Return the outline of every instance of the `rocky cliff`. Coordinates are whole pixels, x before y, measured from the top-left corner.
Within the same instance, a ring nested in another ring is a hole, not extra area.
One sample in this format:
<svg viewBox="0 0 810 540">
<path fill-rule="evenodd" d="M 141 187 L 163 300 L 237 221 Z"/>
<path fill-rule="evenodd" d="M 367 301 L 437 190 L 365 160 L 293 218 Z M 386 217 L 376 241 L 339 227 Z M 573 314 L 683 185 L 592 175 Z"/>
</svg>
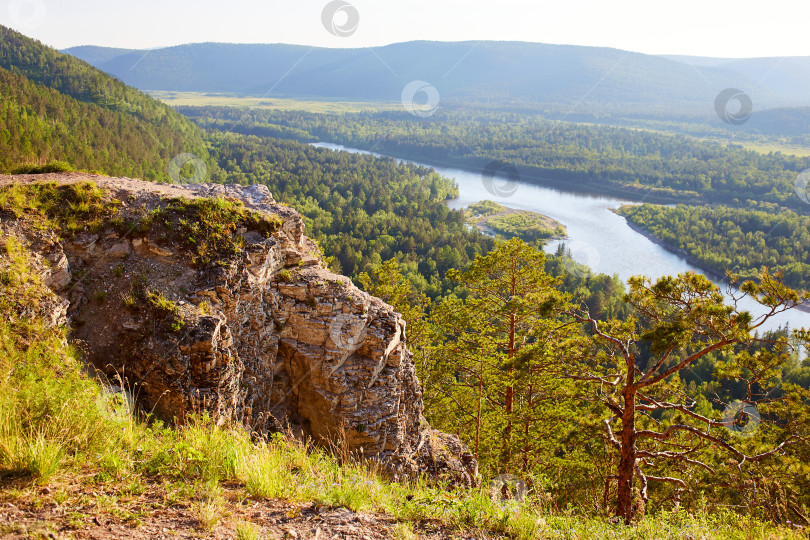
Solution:
<svg viewBox="0 0 810 540">
<path fill-rule="evenodd" d="M 349 279 L 327 270 L 316 244 L 305 236 L 303 219 L 295 210 L 277 203 L 265 186 L 166 185 L 77 174 L 34 176 L 0 177 L 0 189 L 52 181 L 65 188 L 89 180 L 103 190 L 103 204 L 110 210 L 87 226 L 74 224 L 70 230 L 41 229 L 25 216 L 4 212 L 1 226 L 3 237 L 15 236 L 32 250 L 57 298 L 52 307 L 52 322 L 70 321 L 72 336 L 90 362 L 111 381 L 122 381 L 146 409 L 180 421 L 191 413 L 206 412 L 217 422 L 242 424 L 260 436 L 283 430 L 339 446 L 378 462 L 394 475 L 412 475 L 421 472 L 465 484 L 475 483 L 476 463 L 457 438 L 432 429 L 424 419 L 421 391 L 406 340 L 406 323 L 392 307 L 356 288 Z M 226 215 L 224 208 L 244 209 L 238 220 L 217 223 L 219 236 L 194 235 L 211 215 Z M 188 212 L 200 200 L 218 201 L 206 215 Z M 223 238 L 238 249 L 222 249 Z"/>
</svg>

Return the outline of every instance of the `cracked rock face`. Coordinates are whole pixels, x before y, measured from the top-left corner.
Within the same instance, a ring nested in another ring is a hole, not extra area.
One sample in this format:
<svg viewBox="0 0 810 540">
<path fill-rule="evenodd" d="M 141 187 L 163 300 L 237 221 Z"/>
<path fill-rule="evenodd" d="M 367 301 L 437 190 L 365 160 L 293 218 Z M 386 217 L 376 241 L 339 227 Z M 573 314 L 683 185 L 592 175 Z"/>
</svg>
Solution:
<svg viewBox="0 0 810 540">
<path fill-rule="evenodd" d="M 74 340 L 82 346 L 88 359 L 110 379 L 122 379 L 148 410 L 181 420 L 189 414 L 205 411 L 218 423 L 236 422 L 261 435 L 285 429 L 326 443 L 343 444 L 351 451 L 376 460 L 393 475 L 408 476 L 421 472 L 467 485 L 476 483 L 477 463 L 457 438 L 434 430 L 424 421 L 422 395 L 411 354 L 406 345 L 406 323 L 392 307 L 355 287 L 349 278 L 331 273 L 325 267 L 316 244 L 304 235 L 304 222 L 296 211 L 275 202 L 267 188 L 212 185 L 165 186 L 127 179 L 125 185 L 113 178 L 95 182 L 132 206 L 145 197 L 183 194 L 186 198 L 218 196 L 239 199 L 251 210 L 280 216 L 283 225 L 268 238 L 254 231 L 242 230 L 246 248 L 221 264 L 197 269 L 180 246 L 167 245 L 147 234 L 120 236 L 112 232 L 96 235 L 80 235 L 48 253 L 50 287 L 69 301 Z M 181 329 L 168 317 L 147 306 L 127 306 L 126 299 L 137 279 L 172 302 L 183 321 Z"/>
</svg>

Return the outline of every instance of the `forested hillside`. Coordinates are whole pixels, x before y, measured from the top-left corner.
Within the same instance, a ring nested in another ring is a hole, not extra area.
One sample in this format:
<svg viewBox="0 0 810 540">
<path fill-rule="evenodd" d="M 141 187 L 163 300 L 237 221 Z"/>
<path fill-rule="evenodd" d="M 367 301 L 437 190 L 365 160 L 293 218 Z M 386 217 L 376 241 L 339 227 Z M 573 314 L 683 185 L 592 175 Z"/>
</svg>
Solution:
<svg viewBox="0 0 810 540">
<path fill-rule="evenodd" d="M 405 113 L 324 114 L 216 107 L 180 107 L 181 111 L 207 129 L 283 137 L 304 141 L 320 139 L 446 165 L 482 170 L 491 159 L 517 167 L 521 180 L 560 187 L 627 196 L 648 201 L 691 202 L 698 206 L 658 207 L 647 204 L 623 209 L 621 214 L 672 249 L 689 257 L 693 263 L 721 277 L 729 270 L 745 279 L 757 279 L 764 265 L 782 274 L 788 285 L 804 290 L 810 277 L 810 241 L 807 237 L 807 205 L 796 195 L 795 176 L 810 165 L 810 159 L 775 153 L 763 154 L 738 147 L 698 141 L 693 138 L 612 127 L 554 123 L 536 117 L 478 112 L 438 114 L 426 119 L 416 119 Z M 430 248 L 428 261 L 406 267 L 409 279 L 421 284 L 418 289 L 435 297 L 440 289 L 431 276 L 443 276 L 449 260 L 468 262 L 462 242 L 440 252 Z M 335 242 L 345 245 L 355 227 L 348 227 L 327 243 L 328 251 L 338 253 L 342 268 L 356 277 L 356 270 L 369 271 L 379 261 L 357 256 L 358 264 L 343 267 L 353 253 L 361 253 L 368 240 L 357 237 L 352 248 L 335 248 Z M 603 305 L 598 288 L 587 287 L 583 295 L 590 306 Z M 609 312 L 616 313 L 615 302 L 608 295 Z M 397 261 L 407 260 L 407 250 L 396 254 Z M 385 249 L 384 261 L 393 252 Z M 316 235 L 325 229 L 315 225 Z M 721 203 L 715 208 L 704 203 Z"/>
<path fill-rule="evenodd" d="M 427 168 L 398 164 L 395 160 L 319 149 L 296 142 L 230 134 L 212 137 L 212 148 L 227 180 L 245 184 L 258 183 L 267 185 L 279 200 L 295 208 L 305 216 L 309 232 L 320 244 L 325 253 L 333 259 L 332 268 L 355 278 L 387 259 L 397 258 L 419 290 L 435 296 L 442 292 L 442 281 L 447 269 L 466 266 L 475 256 L 492 248 L 493 240 L 476 231 L 467 230 L 464 212 L 450 210 L 443 202 L 457 194 L 456 185 Z"/>
<path fill-rule="evenodd" d="M 168 162 L 182 152 L 192 152 L 208 160 L 206 145 L 202 131 L 172 109 L 75 58 L 58 52 L 7 28 L 0 28 L 0 170 L 10 170 L 23 165 L 39 165 L 55 160 L 66 162 L 77 168 L 102 171 L 109 174 L 141 177 L 148 179 L 169 181 Z"/>
<path fill-rule="evenodd" d="M 769 204 L 749 209 L 725 207 L 687 206 L 668 207 L 652 205 L 622 207 L 619 212 L 633 223 L 659 238 L 669 245 L 689 255 L 699 264 L 709 268 L 721 275 L 728 270 L 746 279 L 756 278 L 759 268 L 766 266 L 772 270 L 782 272 L 786 283 L 795 288 L 807 288 L 810 281 L 810 217 L 784 209 L 780 211 Z"/>
<path fill-rule="evenodd" d="M 332 267 L 358 281 L 362 273 L 371 273 L 385 261 L 394 260 L 417 295 L 425 294 L 434 299 L 451 293 L 466 294 L 446 275 L 449 270 L 467 267 L 477 255 L 485 254 L 495 246 L 494 239 L 467 225 L 464 211 L 450 210 L 443 202 L 458 193 L 452 181 L 438 175 L 431 169 L 365 155 L 321 149 L 291 141 L 233 134 L 216 134 L 211 137 L 212 151 L 221 169 L 216 181 L 234 181 L 244 184 L 258 183 L 267 185 L 279 200 L 295 208 L 304 215 L 309 234 L 319 242 Z M 548 272 L 560 277 L 563 288 L 589 304 L 598 317 L 615 316 L 625 311 L 621 305 L 622 286 L 609 276 L 593 274 L 586 268 L 571 272 L 578 265 L 562 252 L 548 261 Z"/>
</svg>

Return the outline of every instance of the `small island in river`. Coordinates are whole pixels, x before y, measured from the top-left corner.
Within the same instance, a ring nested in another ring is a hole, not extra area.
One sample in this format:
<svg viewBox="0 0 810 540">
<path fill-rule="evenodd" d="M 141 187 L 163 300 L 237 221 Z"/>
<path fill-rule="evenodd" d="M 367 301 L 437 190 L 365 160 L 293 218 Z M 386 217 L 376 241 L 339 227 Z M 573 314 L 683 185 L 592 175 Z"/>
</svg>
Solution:
<svg viewBox="0 0 810 540">
<path fill-rule="evenodd" d="M 534 212 L 509 208 L 489 200 L 485 200 L 468 206 L 466 210 L 467 220 L 470 225 L 475 226 L 483 232 L 498 237 L 508 238 L 517 237 L 528 243 L 543 242 L 556 239 L 563 239 L 567 237 L 567 231 L 563 224 L 547 216 Z"/>
</svg>

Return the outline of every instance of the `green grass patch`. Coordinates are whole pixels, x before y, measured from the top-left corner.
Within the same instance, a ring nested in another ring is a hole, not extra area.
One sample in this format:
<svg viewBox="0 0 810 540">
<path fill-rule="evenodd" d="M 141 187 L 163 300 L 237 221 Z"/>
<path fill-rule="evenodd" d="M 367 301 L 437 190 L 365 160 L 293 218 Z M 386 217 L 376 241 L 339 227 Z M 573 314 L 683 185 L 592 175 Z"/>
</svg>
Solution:
<svg viewBox="0 0 810 540">
<path fill-rule="evenodd" d="M 241 201 L 221 198 L 169 199 L 164 205 L 150 212 L 143 211 L 142 215 L 128 216 L 125 221 L 119 213 L 121 202 L 111 198 L 105 190 L 90 182 L 73 184 L 59 185 L 52 183 L 21 185 L 17 184 L 0 188 L 0 212 L 22 219 L 33 221 L 38 227 L 53 229 L 63 235 L 71 236 L 83 231 L 99 232 L 110 227 L 122 233 L 135 230 L 142 234 L 153 232 L 167 242 L 179 242 L 190 254 L 194 265 L 202 266 L 233 255 L 245 247 L 245 241 L 240 231 L 255 231 L 267 237 L 280 228 L 282 221 L 276 216 L 268 216 L 247 209 Z"/>
<path fill-rule="evenodd" d="M 0 212 L 13 215 L 18 219 L 27 219 L 37 222 L 41 227 L 54 229 L 63 234 L 72 235 L 84 230 L 99 231 L 109 225 L 121 225 L 115 220 L 121 201 L 108 199 L 104 190 L 89 182 L 61 185 L 51 182 L 25 185 L 16 184 L 0 189 Z"/>
<path fill-rule="evenodd" d="M 22 165 L 11 170 L 11 174 L 41 174 L 67 172 L 74 172 L 76 169 L 71 164 L 60 161 L 55 161 L 42 165 Z"/>
<path fill-rule="evenodd" d="M 164 237 L 173 239 L 183 245 L 192 254 L 192 262 L 197 265 L 206 265 L 218 259 L 231 256 L 245 247 L 244 237 L 239 233 L 241 229 L 255 231 L 267 237 L 281 227 L 281 219 L 275 216 L 267 216 L 248 210 L 239 200 L 216 198 L 186 199 L 180 198 L 171 200 L 168 205 L 153 214 L 150 218 L 151 223 L 160 228 Z"/>
<path fill-rule="evenodd" d="M 170 318 L 173 331 L 178 332 L 185 328 L 186 322 L 178 305 L 168 299 L 160 292 L 150 290 L 145 292 L 146 302 L 161 314 Z M 128 302 L 125 297 L 125 304 Z"/>
</svg>

